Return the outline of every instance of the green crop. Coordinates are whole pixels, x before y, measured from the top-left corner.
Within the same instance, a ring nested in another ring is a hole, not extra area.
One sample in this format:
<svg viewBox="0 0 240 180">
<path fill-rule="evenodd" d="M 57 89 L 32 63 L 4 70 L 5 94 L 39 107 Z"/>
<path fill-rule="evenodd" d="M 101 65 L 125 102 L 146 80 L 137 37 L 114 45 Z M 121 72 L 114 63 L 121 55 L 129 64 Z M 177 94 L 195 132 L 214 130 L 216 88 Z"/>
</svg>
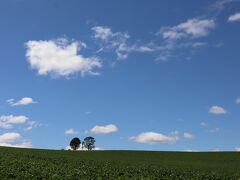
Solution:
<svg viewBox="0 0 240 180">
<path fill-rule="evenodd" d="M 220 152 L 198 153 L 172 152 L 129 151 L 95 151 L 89 152 L 77 151 L 78 152 L 69 151 L 43 150 L 10 148 L 0 147 L 0 179 L 83 179 L 166 179 L 230 179 L 240 179 L 240 153 L 234 152 Z"/>
</svg>

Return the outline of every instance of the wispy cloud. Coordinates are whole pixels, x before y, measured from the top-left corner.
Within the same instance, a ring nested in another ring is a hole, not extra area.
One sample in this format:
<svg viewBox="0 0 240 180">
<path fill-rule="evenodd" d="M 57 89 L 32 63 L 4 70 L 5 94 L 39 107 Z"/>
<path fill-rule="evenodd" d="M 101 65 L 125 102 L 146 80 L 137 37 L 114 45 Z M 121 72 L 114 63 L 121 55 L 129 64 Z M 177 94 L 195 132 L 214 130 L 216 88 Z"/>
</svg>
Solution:
<svg viewBox="0 0 240 180">
<path fill-rule="evenodd" d="M 179 139 L 178 135 L 174 134 L 166 135 L 160 133 L 154 132 L 146 132 L 139 134 L 140 135 L 130 137 L 129 139 L 136 142 L 140 143 L 149 144 L 168 143 L 172 144 L 173 143 L 177 142 Z"/>
<path fill-rule="evenodd" d="M 20 99 L 22 100 L 16 101 L 13 99 L 11 99 L 7 100 L 7 103 L 11 106 L 25 106 L 30 104 L 34 104 L 38 102 L 35 102 L 32 98 L 28 97 L 23 97 L 25 98 Z"/>
<path fill-rule="evenodd" d="M 117 126 L 113 124 L 108 124 L 110 125 L 101 126 L 97 126 L 99 125 L 94 126 L 90 131 L 97 134 L 106 134 L 113 133 L 118 131 L 118 127 Z"/>
<path fill-rule="evenodd" d="M 210 13 L 214 13 L 212 14 L 216 16 L 218 15 L 223 11 L 224 11 L 227 6 L 235 2 L 240 2 L 239 0 L 218 0 L 216 1 L 212 4 L 210 5 L 209 9 Z"/>
<path fill-rule="evenodd" d="M 235 100 L 236 104 L 240 104 L 240 98 L 238 98 Z"/>
<path fill-rule="evenodd" d="M 220 131 L 220 128 L 215 128 L 207 130 L 207 132 L 212 133 L 216 133 Z"/>
<path fill-rule="evenodd" d="M 207 126 L 207 123 L 203 122 L 201 122 L 200 125 L 203 126 Z"/>
<path fill-rule="evenodd" d="M 24 128 L 24 131 L 29 131 L 33 129 L 34 128 L 40 127 L 42 125 L 38 122 L 34 121 L 28 121 L 27 123 L 27 127 Z"/>
<path fill-rule="evenodd" d="M 91 111 L 87 111 L 86 110 L 85 115 L 91 115 L 93 113 Z"/>
<path fill-rule="evenodd" d="M 197 38 L 207 36 L 211 30 L 215 28 L 215 23 L 214 19 L 204 19 L 192 18 L 194 19 L 190 19 L 185 22 L 181 23 L 178 25 L 170 27 L 163 27 L 157 34 L 157 35 L 161 35 L 164 39 L 171 40 L 178 40 L 184 38 Z"/>
<path fill-rule="evenodd" d="M 173 58 L 175 53 L 180 49 L 182 50 L 202 47 L 207 45 L 207 42 L 202 41 L 201 38 L 208 36 L 210 33 L 216 26 L 215 20 L 213 18 L 205 19 L 195 18 L 193 18 L 174 26 L 166 26 L 161 28 L 161 29 L 155 34 L 162 39 L 162 42 L 156 48 L 159 52 L 159 54 L 156 60 L 164 62 L 170 60 L 168 59 Z"/>
<path fill-rule="evenodd" d="M 94 39 L 99 40 L 101 47 L 98 51 L 99 52 L 109 50 L 115 49 L 114 50 L 117 55 L 118 59 L 126 59 L 128 55 L 128 54 L 123 52 L 121 49 L 126 46 L 127 42 L 130 37 L 128 33 L 126 32 L 112 32 L 112 30 L 110 27 L 102 26 L 96 26 L 92 28 L 94 35 L 93 34 Z"/>
<path fill-rule="evenodd" d="M 33 40 L 26 43 L 27 52 L 26 53 L 27 60 L 30 64 L 32 69 L 36 69 L 39 75 L 48 75 L 69 77 L 71 75 L 79 73 L 83 76 L 88 75 L 99 75 L 99 72 L 94 71 L 94 69 L 103 67 L 101 61 L 96 57 L 85 57 L 78 52 L 87 45 L 81 42 L 75 42 L 77 41 L 70 42 L 65 38 L 61 38 L 56 40 L 43 40 L 35 41 Z"/>
<path fill-rule="evenodd" d="M 130 34 L 129 36 L 128 32 L 113 32 L 111 28 L 110 27 L 102 26 L 96 26 L 92 28 L 93 34 L 94 39 L 98 41 L 100 43 L 100 47 L 102 47 L 96 52 L 99 53 L 104 51 L 113 50 L 114 50 L 116 54 L 118 59 L 126 59 L 130 53 L 137 52 L 152 52 L 156 50 L 149 44 L 145 44 L 131 43 L 129 42 L 130 38 Z"/>
</svg>

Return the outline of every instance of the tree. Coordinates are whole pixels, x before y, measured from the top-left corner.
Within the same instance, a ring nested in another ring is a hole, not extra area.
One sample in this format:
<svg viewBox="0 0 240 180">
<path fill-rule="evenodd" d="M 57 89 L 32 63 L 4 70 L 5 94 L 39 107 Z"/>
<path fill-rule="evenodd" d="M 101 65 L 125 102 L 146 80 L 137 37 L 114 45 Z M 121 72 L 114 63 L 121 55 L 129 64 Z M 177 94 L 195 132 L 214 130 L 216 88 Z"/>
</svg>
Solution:
<svg viewBox="0 0 240 180">
<path fill-rule="evenodd" d="M 86 149 L 87 148 L 89 150 L 91 150 L 95 147 L 94 144 L 96 142 L 94 138 L 90 136 L 88 138 L 87 136 L 84 140 L 84 143 L 83 143 Z"/>
<path fill-rule="evenodd" d="M 76 137 L 72 139 L 70 143 L 70 147 L 74 150 L 77 150 L 79 147 L 80 146 L 81 142 L 79 138 Z"/>
</svg>

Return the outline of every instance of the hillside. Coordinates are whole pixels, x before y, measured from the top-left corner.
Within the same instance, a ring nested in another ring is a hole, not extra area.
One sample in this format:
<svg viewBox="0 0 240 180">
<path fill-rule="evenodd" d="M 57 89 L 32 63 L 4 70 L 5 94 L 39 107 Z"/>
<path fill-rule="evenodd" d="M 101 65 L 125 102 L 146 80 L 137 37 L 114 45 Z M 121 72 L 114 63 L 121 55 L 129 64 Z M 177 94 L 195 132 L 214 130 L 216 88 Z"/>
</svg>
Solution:
<svg viewBox="0 0 240 180">
<path fill-rule="evenodd" d="M 8 179 L 12 178 L 25 179 L 74 179 L 93 179 L 97 178 L 104 179 L 114 179 L 118 178 L 123 179 L 135 178 L 166 179 L 207 179 L 240 179 L 240 153 L 234 152 L 209 152 L 205 153 L 171 152 L 132 151 L 99 151 L 85 152 L 81 151 L 75 152 L 71 151 L 28 149 L 24 149 L 0 147 L 0 179 Z"/>
</svg>

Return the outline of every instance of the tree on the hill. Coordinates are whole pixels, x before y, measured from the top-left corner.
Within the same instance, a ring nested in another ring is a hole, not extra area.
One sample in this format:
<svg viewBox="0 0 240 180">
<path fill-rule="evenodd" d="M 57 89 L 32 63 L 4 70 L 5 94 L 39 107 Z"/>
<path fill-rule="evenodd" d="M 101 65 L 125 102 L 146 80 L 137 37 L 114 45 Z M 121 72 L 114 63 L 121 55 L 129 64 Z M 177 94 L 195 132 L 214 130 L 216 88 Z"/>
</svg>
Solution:
<svg viewBox="0 0 240 180">
<path fill-rule="evenodd" d="M 88 148 L 86 149 L 91 150 L 95 147 L 94 144 L 96 142 L 94 138 L 90 136 L 88 138 L 87 136 L 84 140 L 84 144 L 83 142 L 85 148 Z"/>
<path fill-rule="evenodd" d="M 72 139 L 70 143 L 70 147 L 74 150 L 77 150 L 80 146 L 81 142 L 79 138 L 76 137 Z"/>
</svg>

